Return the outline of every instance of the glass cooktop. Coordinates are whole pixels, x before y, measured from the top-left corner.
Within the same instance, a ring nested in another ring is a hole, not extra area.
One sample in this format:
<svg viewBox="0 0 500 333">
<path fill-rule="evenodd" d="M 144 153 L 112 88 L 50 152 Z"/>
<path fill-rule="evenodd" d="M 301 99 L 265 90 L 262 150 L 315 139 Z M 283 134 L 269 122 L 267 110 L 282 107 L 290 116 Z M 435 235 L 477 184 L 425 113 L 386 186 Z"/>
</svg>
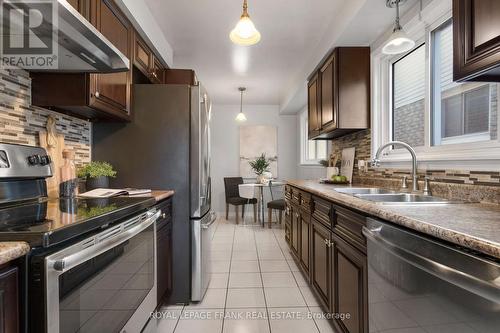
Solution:
<svg viewBox="0 0 500 333">
<path fill-rule="evenodd" d="M 150 197 L 122 197 L 89 199 L 77 198 L 46 199 L 38 202 L 26 202 L 22 204 L 0 208 L 0 241 L 12 241 L 21 240 L 29 242 L 31 246 L 42 246 L 47 247 L 84 234 L 90 231 L 107 226 L 133 214 L 137 214 L 150 207 L 156 202 Z"/>
</svg>

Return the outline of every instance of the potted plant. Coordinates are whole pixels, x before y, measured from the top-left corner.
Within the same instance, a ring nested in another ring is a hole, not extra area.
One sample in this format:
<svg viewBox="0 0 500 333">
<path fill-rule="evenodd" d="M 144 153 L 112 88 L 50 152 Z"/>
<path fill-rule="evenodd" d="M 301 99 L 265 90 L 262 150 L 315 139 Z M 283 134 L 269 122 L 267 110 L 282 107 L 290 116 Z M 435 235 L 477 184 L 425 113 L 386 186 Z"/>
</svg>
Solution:
<svg viewBox="0 0 500 333">
<path fill-rule="evenodd" d="M 257 176 L 257 182 L 262 184 L 265 180 L 265 173 L 269 172 L 270 162 L 266 157 L 264 153 L 261 156 L 254 160 L 249 162 L 250 166 Z"/>
<path fill-rule="evenodd" d="M 112 165 L 107 162 L 94 161 L 90 163 L 85 165 L 78 170 L 78 177 L 85 179 L 86 183 L 86 190 L 89 191 L 98 188 L 109 188 L 109 177 L 116 177 L 117 172 L 113 169 Z"/>
</svg>

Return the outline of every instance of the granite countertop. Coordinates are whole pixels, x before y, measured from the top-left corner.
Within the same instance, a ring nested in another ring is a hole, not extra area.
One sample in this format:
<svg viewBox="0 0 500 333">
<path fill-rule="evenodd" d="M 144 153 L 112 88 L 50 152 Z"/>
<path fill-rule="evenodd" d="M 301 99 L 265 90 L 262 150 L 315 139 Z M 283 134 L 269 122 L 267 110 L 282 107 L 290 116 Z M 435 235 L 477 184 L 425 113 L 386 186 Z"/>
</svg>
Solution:
<svg viewBox="0 0 500 333">
<path fill-rule="evenodd" d="M 0 264 L 4 264 L 8 262 L 23 256 L 30 251 L 30 247 L 27 242 L 18 241 L 13 242 L 0 242 Z"/>
<path fill-rule="evenodd" d="M 336 192 L 333 185 L 321 184 L 316 181 L 290 180 L 287 183 L 316 195 L 361 211 L 378 218 L 401 225 L 406 227 L 483 253 L 500 259 L 500 206 L 481 204 L 465 203 L 441 205 L 409 206 L 402 206 L 384 205 L 354 197 L 350 195 Z"/>
</svg>

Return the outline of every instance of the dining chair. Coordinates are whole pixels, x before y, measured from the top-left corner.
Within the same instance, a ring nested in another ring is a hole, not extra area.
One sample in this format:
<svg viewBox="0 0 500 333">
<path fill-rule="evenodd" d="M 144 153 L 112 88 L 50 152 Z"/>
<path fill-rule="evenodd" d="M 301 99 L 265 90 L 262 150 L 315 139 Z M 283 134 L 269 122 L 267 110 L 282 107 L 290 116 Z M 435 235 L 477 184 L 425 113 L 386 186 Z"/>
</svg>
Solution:
<svg viewBox="0 0 500 333">
<path fill-rule="evenodd" d="M 229 205 L 234 205 L 236 214 L 236 224 L 239 224 L 239 206 L 242 206 L 241 216 L 243 220 L 245 211 L 245 206 L 248 204 L 252 204 L 254 209 L 254 222 L 256 222 L 257 216 L 257 198 L 244 198 L 240 196 L 239 191 L 239 185 L 244 183 L 242 177 L 225 177 L 224 180 L 225 189 L 226 209 L 226 220 L 228 220 L 229 212 Z"/>
<path fill-rule="evenodd" d="M 271 195 L 271 199 L 272 200 L 267 203 L 268 213 L 268 227 L 271 228 L 273 210 L 278 210 L 278 221 L 281 226 L 283 212 L 285 209 L 285 202 L 284 198 L 274 199 L 272 188 L 272 181 L 270 181 L 269 184 L 269 188 Z"/>
</svg>

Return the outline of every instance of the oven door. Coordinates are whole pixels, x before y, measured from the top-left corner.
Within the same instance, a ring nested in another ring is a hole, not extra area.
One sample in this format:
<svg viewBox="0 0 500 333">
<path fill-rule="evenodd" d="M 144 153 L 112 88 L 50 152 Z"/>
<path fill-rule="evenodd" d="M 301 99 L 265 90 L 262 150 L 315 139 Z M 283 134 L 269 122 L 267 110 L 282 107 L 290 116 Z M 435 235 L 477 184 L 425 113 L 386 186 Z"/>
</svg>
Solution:
<svg viewBox="0 0 500 333">
<path fill-rule="evenodd" d="M 68 247 L 45 258 L 46 308 L 47 332 L 54 333 L 93 332 L 139 332 L 148 320 L 149 314 L 156 306 L 156 240 L 155 223 L 161 212 L 152 210 L 110 228 L 98 234 Z"/>
</svg>

